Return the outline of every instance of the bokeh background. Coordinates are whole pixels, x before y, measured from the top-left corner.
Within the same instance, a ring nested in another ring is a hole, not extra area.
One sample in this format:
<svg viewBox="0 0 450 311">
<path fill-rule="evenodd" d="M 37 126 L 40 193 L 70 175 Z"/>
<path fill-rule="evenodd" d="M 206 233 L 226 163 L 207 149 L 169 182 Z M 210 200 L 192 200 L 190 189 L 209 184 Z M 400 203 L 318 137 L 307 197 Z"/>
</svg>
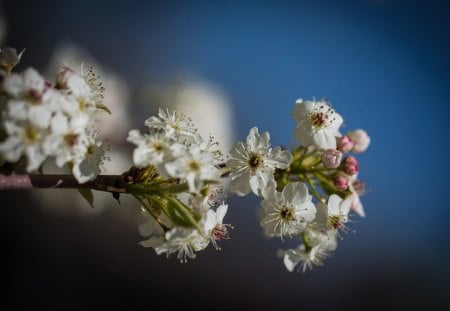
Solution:
<svg viewBox="0 0 450 311">
<path fill-rule="evenodd" d="M 449 144 L 450 92 L 450 2 L 433 0 L 273 1 L 92 1 L 84 0 L 48 1 L 2 0 L 0 4 L 0 38 L 2 45 L 26 49 L 20 69 L 33 66 L 45 73 L 56 63 L 81 58 L 95 62 L 114 82 L 107 92 L 116 92 L 115 104 L 120 116 L 108 129 L 113 151 L 116 145 L 121 163 L 112 165 L 111 170 L 119 171 L 128 165 L 129 146 L 119 144 L 129 128 L 139 128 L 159 103 L 192 102 L 184 106 L 188 110 L 200 101 L 216 103 L 195 108 L 203 121 L 223 126 L 225 145 L 233 138 L 242 140 L 253 125 L 270 132 L 273 144 L 292 146 L 294 123 L 290 115 L 296 98 L 328 98 L 345 119 L 345 130 L 365 128 L 373 140 L 367 152 L 359 157 L 361 168 L 360 178 L 366 180 L 369 191 L 363 198 L 367 218 L 355 218 L 351 226 L 357 233 L 344 236 L 336 253 L 320 268 L 306 274 L 288 273 L 275 253 L 278 249 L 293 246 L 288 242 L 264 239 L 257 220 L 258 198 L 230 196 L 228 221 L 235 226 L 231 240 L 223 242 L 221 253 L 210 248 L 195 259 L 181 266 L 174 258 L 167 260 L 136 244 L 141 240 L 137 226 L 143 219 L 133 204 L 119 206 L 112 198 L 104 198 L 95 212 L 69 192 L 28 191 L 0 193 L 0 245 L 2 258 L 0 304 L 1 310 L 26 310 L 42 307 L 47 310 L 92 309 L 269 309 L 362 310 L 395 308 L 408 310 L 448 310 L 450 286 L 450 207 L 448 201 L 450 148 Z"/>
</svg>

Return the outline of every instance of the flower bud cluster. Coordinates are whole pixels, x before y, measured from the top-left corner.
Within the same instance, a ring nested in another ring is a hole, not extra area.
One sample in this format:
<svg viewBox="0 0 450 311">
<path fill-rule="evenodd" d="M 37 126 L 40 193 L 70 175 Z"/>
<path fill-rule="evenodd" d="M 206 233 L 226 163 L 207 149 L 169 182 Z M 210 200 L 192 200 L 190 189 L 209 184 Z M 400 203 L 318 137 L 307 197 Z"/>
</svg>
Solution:
<svg viewBox="0 0 450 311">
<path fill-rule="evenodd" d="M 22 73 L 15 73 L 7 74 L 1 83 L 2 97 L 6 103 L 2 118 L 3 130 L 6 136 L 0 143 L 0 156 L 5 160 L 16 164 L 23 159 L 26 160 L 26 172 L 33 172 L 39 169 L 47 158 L 53 158 L 59 167 L 68 165 L 79 184 L 95 179 L 100 170 L 99 166 L 104 158 L 104 148 L 101 141 L 97 139 L 98 132 L 95 128 L 95 115 L 102 109 L 107 109 L 102 102 L 102 88 L 91 68 L 79 74 L 68 68 L 63 68 L 56 78 L 55 85 L 43 78 L 35 69 L 30 67 Z"/>
<path fill-rule="evenodd" d="M 267 132 L 260 134 L 256 128 L 251 129 L 245 142 L 238 142 L 230 152 L 230 156 L 227 162 L 231 177 L 230 190 L 241 196 L 247 194 L 251 191 L 262 198 L 261 225 L 268 237 L 293 238 L 300 238 L 301 243 L 297 248 L 282 251 L 284 264 L 289 271 L 298 270 L 305 271 L 321 264 L 337 247 L 337 238 L 340 232 L 348 232 L 346 225 L 351 209 L 363 217 L 364 213 L 359 196 L 363 191 L 363 184 L 356 179 L 359 168 L 358 162 L 354 156 L 343 156 L 349 152 L 363 152 L 371 142 L 365 131 L 359 130 L 342 136 L 339 131 L 344 119 L 325 101 L 307 101 L 299 99 L 296 103 L 293 115 L 297 123 L 295 135 L 300 141 L 302 145 L 291 152 L 277 147 L 271 149 Z"/>
<path fill-rule="evenodd" d="M 221 201 L 224 187 L 220 186 L 222 173 L 220 166 L 223 162 L 222 154 L 211 136 L 207 141 L 202 138 L 190 120 L 184 114 L 180 114 L 175 111 L 160 110 L 158 117 L 154 116 L 146 120 L 145 124 L 148 128 L 148 133 L 141 134 L 137 129 L 129 132 L 128 141 L 136 146 L 133 152 L 133 162 L 135 167 L 142 169 L 154 169 L 156 177 L 147 182 L 149 191 L 136 192 L 136 197 L 141 201 L 145 215 L 150 219 L 145 224 L 148 240 L 141 242 L 142 246 L 154 248 L 157 254 L 170 254 L 177 253 L 178 259 L 182 262 L 195 257 L 195 252 L 202 250 L 211 242 L 218 249 L 217 241 L 228 238 L 228 231 L 229 225 L 223 223 L 223 219 L 227 211 L 228 206 Z"/>
</svg>

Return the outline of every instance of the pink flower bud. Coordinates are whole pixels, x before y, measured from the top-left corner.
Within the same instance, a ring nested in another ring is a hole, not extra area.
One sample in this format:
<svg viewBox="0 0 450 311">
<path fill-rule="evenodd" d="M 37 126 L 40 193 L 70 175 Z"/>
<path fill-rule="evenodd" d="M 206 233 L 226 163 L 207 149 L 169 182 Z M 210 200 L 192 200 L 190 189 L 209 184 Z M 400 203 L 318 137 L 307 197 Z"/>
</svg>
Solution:
<svg viewBox="0 0 450 311">
<path fill-rule="evenodd" d="M 332 149 L 327 149 L 322 155 L 322 161 L 323 165 L 327 168 L 336 168 L 340 165 L 342 158 L 342 152 Z"/>
<path fill-rule="evenodd" d="M 342 137 L 337 138 L 337 149 L 343 152 L 347 152 L 351 151 L 354 147 L 354 142 L 346 135 L 340 136 Z"/>
<path fill-rule="evenodd" d="M 344 172 L 349 175 L 353 175 L 357 173 L 359 170 L 359 168 L 357 160 L 352 156 L 350 156 L 346 158 L 344 162 Z"/>
<path fill-rule="evenodd" d="M 347 190 L 349 186 L 349 181 L 348 177 L 342 174 L 340 174 L 333 179 L 334 184 L 338 190 L 343 191 Z"/>
<path fill-rule="evenodd" d="M 67 83 L 68 79 L 71 75 L 76 74 L 73 70 L 68 67 L 63 67 L 58 73 L 56 77 L 56 87 L 62 89 L 67 89 L 68 87 Z"/>
<path fill-rule="evenodd" d="M 365 151 L 368 147 L 370 143 L 371 139 L 370 138 L 364 130 L 360 129 L 357 130 L 353 131 L 352 131 L 348 133 L 349 138 L 354 142 L 354 146 L 352 150 L 353 152 L 357 153 L 361 153 Z"/>
<path fill-rule="evenodd" d="M 44 91 L 46 91 L 52 88 L 52 83 L 50 81 L 46 80 L 44 82 Z"/>
<path fill-rule="evenodd" d="M 353 185 L 353 190 L 359 195 L 360 195 L 364 194 L 365 190 L 365 183 L 363 181 L 357 180 L 353 182 L 352 187 Z"/>
</svg>

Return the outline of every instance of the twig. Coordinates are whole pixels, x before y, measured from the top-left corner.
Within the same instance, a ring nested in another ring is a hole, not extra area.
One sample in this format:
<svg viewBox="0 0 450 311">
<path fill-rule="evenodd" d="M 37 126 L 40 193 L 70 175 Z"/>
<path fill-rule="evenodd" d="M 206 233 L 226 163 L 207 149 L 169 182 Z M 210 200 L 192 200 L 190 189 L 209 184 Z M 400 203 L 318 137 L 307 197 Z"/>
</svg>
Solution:
<svg viewBox="0 0 450 311">
<path fill-rule="evenodd" d="M 95 179 L 82 184 L 79 184 L 77 180 L 71 175 L 50 175 L 28 174 L 19 175 L 13 173 L 9 175 L 0 174 L 0 190 L 24 189 L 41 188 L 77 189 L 89 189 L 101 191 L 125 193 L 126 191 L 121 175 L 100 175 Z"/>
</svg>

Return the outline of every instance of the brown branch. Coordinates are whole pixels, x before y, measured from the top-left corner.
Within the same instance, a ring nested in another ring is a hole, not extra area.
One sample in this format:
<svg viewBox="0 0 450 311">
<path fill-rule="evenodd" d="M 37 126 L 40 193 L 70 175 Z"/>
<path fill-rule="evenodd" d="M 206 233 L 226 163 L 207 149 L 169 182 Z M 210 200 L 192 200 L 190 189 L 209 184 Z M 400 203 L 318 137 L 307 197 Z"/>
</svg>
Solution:
<svg viewBox="0 0 450 311">
<path fill-rule="evenodd" d="M 72 175 L 50 175 L 28 174 L 18 175 L 13 173 L 9 175 L 0 174 L 0 190 L 21 189 L 41 188 L 80 189 L 90 189 L 111 192 L 125 192 L 124 184 L 121 175 L 100 175 L 92 181 L 80 184 L 77 181 Z"/>
</svg>

